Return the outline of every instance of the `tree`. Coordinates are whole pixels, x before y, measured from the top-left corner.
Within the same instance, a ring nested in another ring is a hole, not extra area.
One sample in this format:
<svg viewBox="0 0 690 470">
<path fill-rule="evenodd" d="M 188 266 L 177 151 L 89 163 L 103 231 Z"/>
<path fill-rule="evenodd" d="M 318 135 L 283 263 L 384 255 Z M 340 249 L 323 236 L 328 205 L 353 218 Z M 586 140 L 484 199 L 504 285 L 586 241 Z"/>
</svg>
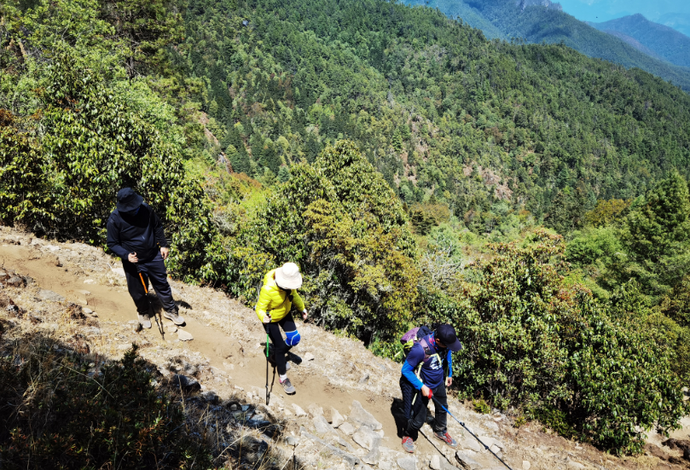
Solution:
<svg viewBox="0 0 690 470">
<path fill-rule="evenodd" d="M 365 338 L 376 332 L 384 336 L 392 335 L 411 320 L 411 306 L 416 302 L 419 271 L 415 263 L 416 245 L 407 225 L 407 218 L 400 202 L 381 176 L 351 142 L 341 141 L 325 148 L 313 165 L 300 164 L 293 167 L 288 181 L 277 186 L 245 226 L 231 248 L 233 258 L 228 270 L 236 293 L 250 299 L 254 295 L 253 288 L 269 265 L 291 261 L 298 263 L 305 275 L 304 291 L 316 321 L 328 327 L 345 330 Z"/>
<path fill-rule="evenodd" d="M 183 2 L 176 0 L 104 0 L 100 16 L 114 26 L 115 30 L 114 39 L 124 42 L 125 48 L 125 65 L 129 76 L 133 77 L 154 70 L 160 72 L 164 71 L 168 60 L 167 55 L 169 47 L 182 41 L 184 33 L 182 10 Z"/>
<path fill-rule="evenodd" d="M 630 264 L 625 267 L 624 277 L 637 279 L 651 295 L 657 297 L 666 293 L 690 271 L 690 200 L 686 181 L 678 172 L 674 171 L 667 178 L 661 181 L 645 195 L 644 200 L 631 210 L 627 218 L 623 240 L 630 254 Z"/>
</svg>

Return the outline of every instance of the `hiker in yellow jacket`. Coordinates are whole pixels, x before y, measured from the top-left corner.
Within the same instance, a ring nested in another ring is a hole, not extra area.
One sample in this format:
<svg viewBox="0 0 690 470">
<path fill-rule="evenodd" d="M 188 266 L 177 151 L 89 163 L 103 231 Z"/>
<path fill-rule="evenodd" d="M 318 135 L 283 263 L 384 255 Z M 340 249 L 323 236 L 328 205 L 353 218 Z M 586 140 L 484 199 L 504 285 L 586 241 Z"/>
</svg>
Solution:
<svg viewBox="0 0 690 470">
<path fill-rule="evenodd" d="M 262 322 L 274 348 L 268 359 L 271 364 L 278 369 L 280 383 L 287 394 L 294 394 L 296 391 L 286 374 L 289 367 L 286 356 L 288 351 L 299 343 L 301 338 L 296 326 L 291 312 L 293 305 L 301 313 L 303 320 L 307 319 L 308 314 L 302 299 L 296 291 L 302 284 L 302 277 L 296 264 L 292 263 L 286 263 L 279 268 L 270 271 L 265 275 L 256 308 L 257 317 Z M 287 338 L 283 339 L 280 328 L 285 332 Z"/>
</svg>

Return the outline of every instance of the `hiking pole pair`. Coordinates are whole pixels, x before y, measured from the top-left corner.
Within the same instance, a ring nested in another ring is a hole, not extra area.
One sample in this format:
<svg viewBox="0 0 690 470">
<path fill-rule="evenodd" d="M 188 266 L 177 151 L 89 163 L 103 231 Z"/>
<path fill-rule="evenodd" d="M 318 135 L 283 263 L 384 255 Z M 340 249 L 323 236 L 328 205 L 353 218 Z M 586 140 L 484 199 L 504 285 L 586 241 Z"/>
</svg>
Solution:
<svg viewBox="0 0 690 470">
<path fill-rule="evenodd" d="M 467 427 L 464 423 L 459 420 L 444 406 L 432 395 L 431 397 L 434 401 L 437 404 L 449 415 L 463 427 L 468 432 L 487 450 L 492 454 L 504 465 L 510 470 L 513 469 L 509 466 L 495 453 L 471 431 Z"/>
</svg>

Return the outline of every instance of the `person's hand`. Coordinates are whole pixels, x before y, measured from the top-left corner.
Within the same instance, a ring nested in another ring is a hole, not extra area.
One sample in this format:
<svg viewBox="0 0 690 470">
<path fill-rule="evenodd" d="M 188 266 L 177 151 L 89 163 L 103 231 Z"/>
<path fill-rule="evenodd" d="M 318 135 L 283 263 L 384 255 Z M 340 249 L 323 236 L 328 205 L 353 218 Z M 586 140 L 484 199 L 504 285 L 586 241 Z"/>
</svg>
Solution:
<svg viewBox="0 0 690 470">
<path fill-rule="evenodd" d="M 165 260 L 166 260 L 169 254 L 169 248 L 165 247 L 161 247 L 160 250 L 161 255 L 164 261 Z"/>
<path fill-rule="evenodd" d="M 429 388 L 425 385 L 423 385 L 421 391 L 423 396 L 424 396 L 428 398 L 432 398 L 433 394 L 430 388 Z"/>
<path fill-rule="evenodd" d="M 308 317 L 308 313 L 307 310 L 303 310 L 305 311 L 302 311 L 302 315 L 303 321 L 306 321 Z"/>
<path fill-rule="evenodd" d="M 452 384 L 452 377 L 447 377 L 445 381 L 445 385 L 446 387 L 450 387 Z"/>
<path fill-rule="evenodd" d="M 271 323 L 271 319 L 272 321 L 270 314 L 266 313 L 263 318 L 263 323 L 266 324 Z"/>
<path fill-rule="evenodd" d="M 132 263 L 136 263 L 138 262 L 138 258 L 136 252 L 134 252 L 128 254 L 128 261 Z"/>
</svg>

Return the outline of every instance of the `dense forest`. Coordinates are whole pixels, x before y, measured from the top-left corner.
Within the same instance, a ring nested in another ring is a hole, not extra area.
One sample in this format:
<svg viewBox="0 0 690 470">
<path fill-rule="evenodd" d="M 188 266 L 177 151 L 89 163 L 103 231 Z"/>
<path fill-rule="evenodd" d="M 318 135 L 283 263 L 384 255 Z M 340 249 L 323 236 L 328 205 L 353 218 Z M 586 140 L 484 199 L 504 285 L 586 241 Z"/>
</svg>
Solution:
<svg viewBox="0 0 690 470">
<path fill-rule="evenodd" d="M 646 429 L 671 429 L 687 411 L 681 391 L 689 376 L 690 293 L 690 200 L 687 184 L 690 152 L 690 97 L 680 89 L 645 72 L 586 57 L 564 45 L 526 45 L 486 39 L 483 34 L 434 10 L 378 0 L 206 0 L 186 4 L 176 0 L 27 0 L 2 3 L 0 16 L 0 220 L 48 236 L 103 245 L 105 225 L 118 187 L 133 185 L 161 215 L 173 244 L 168 268 L 178 277 L 215 286 L 251 304 L 261 275 L 281 262 L 295 261 L 305 274 L 304 295 L 317 324 L 363 339 L 376 353 L 400 357 L 396 337 L 414 324 L 448 321 L 454 324 L 465 347 L 455 358 L 456 392 L 463 398 L 485 398 L 495 406 L 546 423 L 560 432 L 620 453 L 641 451 Z"/>
<path fill-rule="evenodd" d="M 407 5 L 424 5 L 438 9 L 453 19 L 458 15 L 473 26 L 479 28 L 492 38 L 509 39 L 536 44 L 546 43 L 553 44 L 564 44 L 588 56 L 605 60 L 630 68 L 636 67 L 658 76 L 679 86 L 686 91 L 690 90 L 690 70 L 685 63 L 676 63 L 663 53 L 656 54 L 643 51 L 618 37 L 599 31 L 593 27 L 556 8 L 557 2 L 542 4 L 538 2 L 503 0 L 404 0 Z M 678 32 L 673 35 L 666 35 L 667 43 L 661 49 L 672 47 L 676 35 L 682 37 Z M 662 35 L 661 30 L 658 35 L 650 31 L 647 36 L 654 36 L 653 43 L 660 44 Z"/>
</svg>

